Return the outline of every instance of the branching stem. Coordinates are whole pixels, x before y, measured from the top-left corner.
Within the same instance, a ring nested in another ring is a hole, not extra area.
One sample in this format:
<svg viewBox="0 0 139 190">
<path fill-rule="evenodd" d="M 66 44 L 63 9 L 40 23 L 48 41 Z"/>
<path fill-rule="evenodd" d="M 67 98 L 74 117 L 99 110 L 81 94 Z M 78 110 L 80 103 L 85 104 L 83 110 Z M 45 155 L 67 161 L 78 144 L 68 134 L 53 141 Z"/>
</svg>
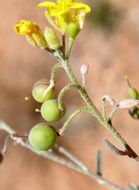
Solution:
<svg viewBox="0 0 139 190">
<path fill-rule="evenodd" d="M 80 95 L 83 99 L 87 105 L 91 110 L 92 115 L 97 118 L 97 119 L 102 125 L 106 127 L 111 134 L 122 144 L 127 151 L 129 151 L 130 157 L 136 160 L 137 161 L 139 161 L 139 157 L 132 149 L 128 144 L 126 141 L 120 134 L 111 124 L 107 118 L 103 116 L 102 115 L 98 110 L 88 95 L 85 89 L 82 87 L 81 86 L 74 74 L 69 65 L 67 60 L 61 58 L 60 61 L 61 64 L 65 70 L 71 82 L 75 85 L 80 87 L 78 91 Z"/>
</svg>

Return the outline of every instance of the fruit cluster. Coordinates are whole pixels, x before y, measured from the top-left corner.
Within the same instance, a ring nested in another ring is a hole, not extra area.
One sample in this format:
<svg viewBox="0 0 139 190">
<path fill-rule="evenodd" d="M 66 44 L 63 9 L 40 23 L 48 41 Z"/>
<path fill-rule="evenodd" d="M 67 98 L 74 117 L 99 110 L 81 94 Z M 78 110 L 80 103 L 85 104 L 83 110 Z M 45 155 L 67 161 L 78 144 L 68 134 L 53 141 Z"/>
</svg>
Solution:
<svg viewBox="0 0 139 190">
<path fill-rule="evenodd" d="M 42 79 L 40 80 L 34 84 L 32 91 L 32 95 L 33 97 L 37 102 L 42 104 L 41 107 L 40 112 L 43 119 L 48 122 L 53 122 L 57 121 L 63 117 L 66 111 L 64 104 L 63 103 L 63 108 L 61 111 L 59 108 L 57 99 L 54 99 L 55 93 L 55 85 L 49 84 L 49 80 L 48 82 L 46 79 Z M 34 149 L 39 150 L 47 150 L 53 147 L 56 142 L 58 135 L 58 134 L 54 128 L 46 123 L 40 123 L 36 125 L 30 130 L 29 137 L 29 142 Z"/>
<path fill-rule="evenodd" d="M 61 119 L 64 115 L 66 111 L 65 105 L 62 103 L 60 103 L 60 107 L 57 100 L 58 99 L 54 99 L 55 93 L 55 81 L 54 79 L 49 81 L 45 79 L 40 80 L 34 84 L 32 91 L 32 95 L 36 102 L 43 104 L 41 106 L 40 112 L 43 119 L 48 122 L 55 122 Z M 29 137 L 28 137 L 30 145 L 35 149 L 38 150 L 47 150 L 53 147 L 56 142 L 58 135 L 59 135 L 54 128 L 46 123 L 40 123 L 36 125 L 30 130 Z M 51 50 L 57 50 L 61 48 L 59 40 L 57 36 L 53 30 L 49 28 L 45 28 L 44 33 L 44 37 L 47 43 L 48 48 Z M 76 23 L 70 23 L 68 26 L 67 31 L 70 38 L 70 39 L 74 40 L 79 32 L 80 32 L 80 28 L 78 24 Z M 27 24 L 29 22 L 27 21 L 22 22 L 16 26 L 16 29 L 20 27 L 22 30 L 23 25 Z M 39 45 L 42 49 L 42 45 L 39 42 Z M 29 24 L 34 25 L 34 22 Z M 41 42 L 43 41 L 41 40 L 38 41 Z"/>
<path fill-rule="evenodd" d="M 14 26 L 14 29 L 17 34 L 24 35 L 29 44 L 41 49 L 46 50 L 51 56 L 56 58 L 61 67 L 64 60 L 66 62 L 69 58 L 74 41 L 84 25 L 86 14 L 91 11 L 90 6 L 84 3 L 62 0 L 58 0 L 55 2 L 42 2 L 38 3 L 37 8 L 45 7 L 45 16 L 48 22 L 52 28 L 44 27 L 46 28 L 42 30 L 38 24 L 32 21 L 23 19 L 18 23 Z M 66 109 L 62 101 L 58 99 L 54 99 L 55 93 L 55 80 L 53 77 L 54 73 L 52 72 L 51 78 L 49 83 L 45 78 L 35 83 L 32 90 L 32 96 L 37 102 L 42 104 L 39 111 L 43 119 L 48 122 L 56 122 L 64 116 Z M 61 135 L 60 133 L 58 134 L 53 127 L 43 123 L 39 123 L 32 128 L 29 134 L 29 142 L 33 148 L 40 150 L 46 150 L 53 147 L 56 141 L 56 136 Z M 56 33 L 59 32 L 59 35 Z"/>
</svg>

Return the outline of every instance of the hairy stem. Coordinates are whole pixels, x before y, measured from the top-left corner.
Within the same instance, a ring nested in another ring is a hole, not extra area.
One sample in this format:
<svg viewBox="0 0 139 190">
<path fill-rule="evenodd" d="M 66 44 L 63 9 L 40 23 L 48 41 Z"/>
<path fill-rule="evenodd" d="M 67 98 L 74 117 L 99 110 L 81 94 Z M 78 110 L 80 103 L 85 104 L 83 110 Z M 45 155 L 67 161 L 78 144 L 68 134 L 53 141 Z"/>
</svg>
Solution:
<svg viewBox="0 0 139 190">
<path fill-rule="evenodd" d="M 60 63 L 58 63 L 54 65 L 51 71 L 51 75 L 50 82 L 51 84 L 51 81 L 55 83 L 56 83 L 56 73 L 57 69 L 62 68 L 62 67 Z"/>
<path fill-rule="evenodd" d="M 59 129 L 59 133 L 61 136 L 65 134 L 64 133 L 69 125 L 69 124 L 74 117 L 78 114 L 82 112 L 90 112 L 90 109 L 88 108 L 81 108 L 77 110 L 69 116 L 69 117 L 65 122 L 63 126 Z"/>
<path fill-rule="evenodd" d="M 120 134 L 111 124 L 107 118 L 103 116 L 102 115 L 98 110 L 94 104 L 91 99 L 88 95 L 85 89 L 82 87 L 81 86 L 76 77 L 73 72 L 68 63 L 68 60 L 65 60 L 61 58 L 60 61 L 61 64 L 65 70 L 71 82 L 77 86 L 80 86 L 79 90 L 78 91 L 80 95 L 83 99 L 87 105 L 91 110 L 92 115 L 97 118 L 98 121 L 109 130 L 110 133 L 123 145 L 125 149 L 129 151 L 130 155 L 130 157 L 136 160 L 137 161 L 139 161 L 139 157 L 132 149 L 128 144 L 126 141 Z"/>
<path fill-rule="evenodd" d="M 63 98 L 66 92 L 70 90 L 72 88 L 76 88 L 77 89 L 81 87 L 79 86 L 78 86 L 72 83 L 71 83 L 67 85 L 59 92 L 58 99 L 58 105 L 60 110 L 62 111 L 64 109 L 63 106 Z"/>
</svg>

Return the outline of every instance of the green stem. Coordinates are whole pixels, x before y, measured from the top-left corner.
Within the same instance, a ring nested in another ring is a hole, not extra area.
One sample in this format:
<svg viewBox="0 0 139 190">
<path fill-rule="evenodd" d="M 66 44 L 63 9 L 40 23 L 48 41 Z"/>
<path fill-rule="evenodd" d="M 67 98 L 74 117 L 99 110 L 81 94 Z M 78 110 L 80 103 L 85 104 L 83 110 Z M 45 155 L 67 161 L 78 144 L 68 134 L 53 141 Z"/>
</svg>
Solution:
<svg viewBox="0 0 139 190">
<path fill-rule="evenodd" d="M 47 87 L 43 94 L 43 97 L 45 97 L 48 91 L 54 88 L 55 87 L 56 79 L 56 71 L 58 68 L 62 68 L 61 64 L 59 63 L 58 63 L 54 65 L 51 71 L 51 75 L 50 82 L 48 88 Z"/>
<path fill-rule="evenodd" d="M 105 100 L 102 99 L 102 106 L 101 104 L 102 112 L 102 116 L 105 117 L 106 117 L 106 104 Z"/>
<path fill-rule="evenodd" d="M 67 60 L 61 60 L 61 63 L 65 70 L 68 76 L 73 84 L 80 87 L 78 90 L 78 91 L 80 95 L 86 103 L 88 107 L 91 107 L 92 108 L 92 112 L 96 118 L 97 117 L 100 121 L 100 117 L 102 121 L 101 115 L 97 109 L 88 95 L 86 91 L 80 84 L 72 71 L 69 65 Z"/>
<path fill-rule="evenodd" d="M 63 104 L 63 98 L 66 92 L 72 88 L 77 88 L 77 89 L 80 87 L 72 83 L 71 83 L 67 85 L 63 88 L 62 89 L 59 94 L 58 97 L 58 106 L 61 111 L 64 109 Z"/>
<path fill-rule="evenodd" d="M 51 71 L 51 74 L 50 83 L 52 80 L 55 84 L 56 82 L 56 73 L 57 69 L 62 68 L 62 67 L 60 63 L 58 63 L 54 65 Z"/>
<path fill-rule="evenodd" d="M 69 125 L 69 124 L 74 117 L 78 114 L 82 112 L 90 112 L 90 109 L 88 108 L 81 108 L 77 110 L 72 114 L 70 116 L 66 121 L 63 126 L 59 129 L 59 133 L 61 136 L 64 135 L 65 130 L 66 130 Z"/>
<path fill-rule="evenodd" d="M 128 144 L 126 141 L 117 131 L 111 124 L 107 118 L 102 116 L 102 114 L 101 114 L 93 103 L 89 96 L 88 95 L 85 89 L 82 87 L 81 86 L 71 69 L 68 63 L 68 60 L 61 59 L 60 61 L 68 76 L 73 84 L 77 85 L 75 86 L 80 86 L 79 90 L 78 91 L 80 95 L 86 103 L 89 108 L 91 108 L 91 112 L 94 117 L 96 117 L 99 122 L 108 129 L 111 134 L 125 147 L 125 151 L 126 149 L 129 153 L 129 156 L 138 161 L 139 159 L 139 157 L 132 149 Z"/>
<path fill-rule="evenodd" d="M 67 52 L 66 58 L 69 59 L 71 52 L 74 42 L 75 39 L 71 38 L 69 38 L 69 43 L 68 47 L 69 45 Z"/>
<path fill-rule="evenodd" d="M 86 75 L 82 75 L 82 85 L 85 89 L 86 87 Z"/>
</svg>

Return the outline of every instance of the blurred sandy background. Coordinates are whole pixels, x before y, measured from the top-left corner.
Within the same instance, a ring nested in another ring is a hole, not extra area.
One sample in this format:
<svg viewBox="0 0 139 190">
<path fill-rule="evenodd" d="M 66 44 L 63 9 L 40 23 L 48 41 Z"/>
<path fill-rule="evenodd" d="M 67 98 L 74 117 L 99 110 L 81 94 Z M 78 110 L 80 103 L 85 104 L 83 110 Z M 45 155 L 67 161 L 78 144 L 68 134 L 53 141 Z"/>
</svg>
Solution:
<svg viewBox="0 0 139 190">
<path fill-rule="evenodd" d="M 38 113 L 34 113 L 34 109 L 39 106 L 32 100 L 28 102 L 24 102 L 24 97 L 30 95 L 33 83 L 42 78 L 49 77 L 51 68 L 55 61 L 45 52 L 33 47 L 29 46 L 24 37 L 16 35 L 13 30 L 13 25 L 23 18 L 35 21 L 42 27 L 46 26 L 46 21 L 43 15 L 43 10 L 36 10 L 35 5 L 39 2 L 36 0 L 5 0 L 1 0 L 0 13 L 0 93 L 0 116 L 21 134 L 28 132 L 31 127 L 35 124 L 43 121 Z M 107 93 L 117 100 L 128 98 L 127 89 L 123 76 L 127 73 L 135 87 L 139 89 L 139 77 L 138 73 L 139 69 L 139 0 L 127 0 L 123 1 L 117 0 L 111 0 L 110 3 L 122 12 L 122 16 L 114 30 L 108 32 L 92 25 L 89 17 L 84 29 L 78 37 L 72 54 L 71 65 L 75 72 L 77 73 L 80 81 L 79 67 L 84 63 L 88 63 L 90 67 L 89 73 L 87 79 L 87 86 L 89 94 L 99 109 L 101 104 L 101 97 Z M 91 189 L 98 190 L 106 190 L 111 188 L 98 185 L 96 182 L 85 176 L 77 173 L 57 164 L 37 156 L 25 149 L 19 146 L 15 147 L 11 143 L 8 152 L 2 165 L 0 165 L 0 190 L 7 190 L 11 189 L 16 190 L 83 190 Z M 120 147 L 118 143 L 114 140 L 104 127 L 103 127 L 94 119 L 87 114 L 81 114 L 72 122 L 70 127 L 63 138 L 59 140 L 59 144 L 63 145 L 69 150 L 79 157 L 88 166 L 94 170 L 96 153 L 99 148 L 103 153 L 103 163 L 104 176 L 109 179 L 120 185 L 125 185 L 131 181 L 139 185 L 139 178 L 138 176 L 139 164 L 133 160 L 125 157 L 122 158 L 115 155 L 108 150 L 103 143 L 104 136 L 116 145 Z M 118 130 L 128 141 L 131 146 L 139 153 L 139 123 L 128 116 L 127 109 L 116 114 L 114 121 L 115 125 Z M 65 98 L 65 102 L 67 106 L 67 113 L 64 119 L 74 110 L 76 110 L 78 106 L 83 104 L 78 97 L 75 91 L 71 91 Z M 68 82 L 67 78 L 63 71 L 58 71 L 57 76 L 57 92 Z M 2 141 L 4 134 L 0 133 L 0 143 Z M 55 125 L 58 129 L 62 122 Z M 90 3 L 94 2 L 90 0 Z"/>
</svg>

